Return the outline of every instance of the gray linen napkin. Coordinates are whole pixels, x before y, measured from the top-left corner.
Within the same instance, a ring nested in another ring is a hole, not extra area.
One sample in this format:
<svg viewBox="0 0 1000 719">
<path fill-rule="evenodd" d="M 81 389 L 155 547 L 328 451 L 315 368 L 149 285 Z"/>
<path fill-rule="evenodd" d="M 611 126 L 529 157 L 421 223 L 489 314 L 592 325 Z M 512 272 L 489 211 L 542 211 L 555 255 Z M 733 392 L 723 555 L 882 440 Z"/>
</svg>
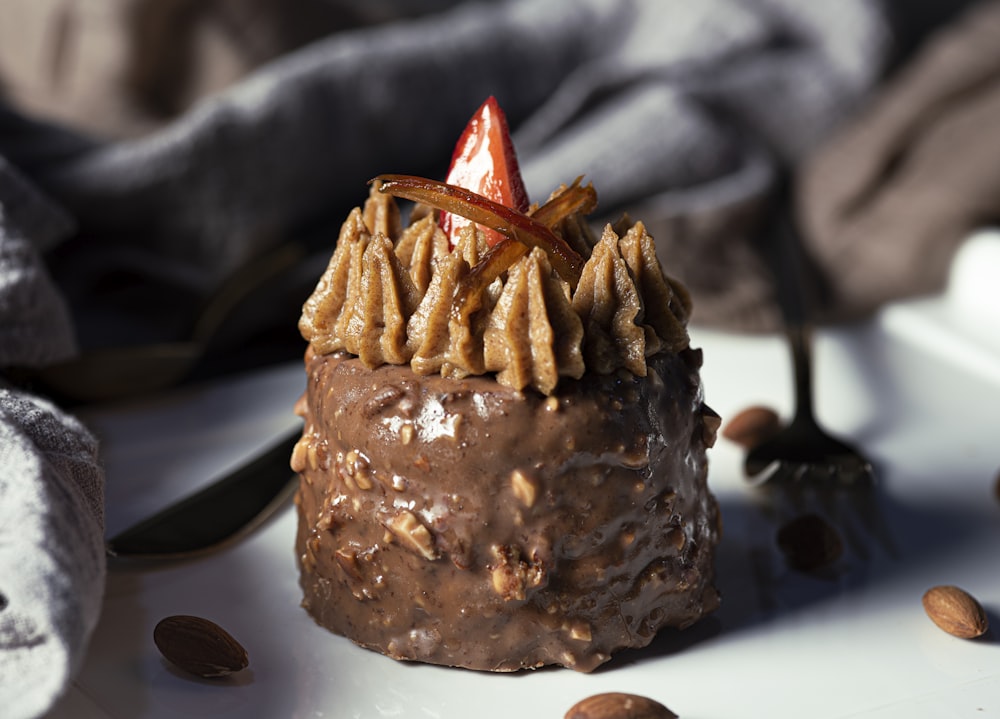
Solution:
<svg viewBox="0 0 1000 719">
<path fill-rule="evenodd" d="M 863 100 L 886 60 L 887 30 L 877 0 L 806 3 L 788 0 L 522 0 L 457 6 L 443 15 L 340 32 L 268 63 L 229 89 L 208 97 L 162 128 L 129 140 L 101 141 L 0 108 L 0 156 L 19 169 L 0 164 L 0 337 L 0 365 L 45 364 L 71 351 L 72 334 L 61 297 L 68 298 L 79 343 L 92 345 L 95 326 L 86 322 L 88 275 L 140 270 L 158 289 L 206 295 L 240 262 L 317 224 L 331 243 L 345 211 L 364 198 L 366 180 L 383 171 L 442 176 L 456 137 L 472 111 L 489 93 L 497 96 L 513 126 L 529 191 L 536 200 L 581 173 L 594 182 L 601 197 L 600 213 L 612 217 L 624 210 L 646 221 L 660 242 L 666 266 L 693 287 L 699 320 L 743 327 L 766 326 L 768 293 L 752 248 L 750 219 L 766 195 L 773 159 L 763 148 L 774 148 L 790 163 L 808 153 Z M 31 716 L 53 702 L 78 664 L 98 611 L 102 587 L 100 473 L 90 435 L 57 408 L 21 391 L 0 394 L 0 534 L 4 551 L 23 560 L 0 574 L 0 593 L 7 597 L 0 624 L 0 704 L 10 716 Z M 132 306 L 116 308 L 136 323 L 120 323 L 116 341 L 133 341 L 154 322 Z M 23 671 L 27 662 L 56 662 L 62 669 L 26 682 Z M 38 258 L 42 250 L 59 288 L 56 294 Z M 41 532 L 50 523 L 61 523 L 59 532 Z"/>
<path fill-rule="evenodd" d="M 711 270 L 721 258 L 728 270 L 754 261 L 740 235 L 747 233 L 746 216 L 766 192 L 770 169 L 762 147 L 777 148 L 788 159 L 802 156 L 853 110 L 877 78 L 889 41 L 877 3 L 868 0 L 802 4 L 793 0 L 582 0 L 531 1 L 460 5 L 446 15 L 337 34 L 270 63 L 231 89 L 207 99 L 161 130 L 133 140 L 99 145 L 58 160 L 25 158 L 19 166 L 78 219 L 86 249 L 71 255 L 75 283 L 88 287 L 77 275 L 102 252 L 109 262 L 128 263 L 204 294 L 244 259 L 310 222 L 329 223 L 357 202 L 366 181 L 379 172 L 402 171 L 440 177 L 458 133 L 471 112 L 487 94 L 497 95 L 513 126 L 529 192 L 537 198 L 582 173 L 598 187 L 602 214 L 611 217 L 627 208 L 655 230 L 671 269 L 704 296 L 697 309 L 704 320 L 742 327 L 756 324 L 743 308 L 764 304 L 766 292 L 758 286 L 754 302 L 734 301 L 727 286 L 734 272 Z M 731 225 L 731 233 L 713 233 L 722 243 L 705 251 L 707 231 Z M 18 152 L 0 135 L 0 156 Z"/>
<path fill-rule="evenodd" d="M 96 441 L 80 423 L 44 399 L 4 386 L 0 379 L 0 706 L 5 717 L 33 716 L 44 712 L 78 669 L 87 640 L 96 623 L 104 586 L 103 513 L 103 473 L 98 463 Z M 69 317 L 61 297 L 51 283 L 37 249 L 66 235 L 72 226 L 68 217 L 24 182 L 17 172 L 0 158 L 0 367 L 43 363 L 60 359 L 75 350 Z"/>
</svg>

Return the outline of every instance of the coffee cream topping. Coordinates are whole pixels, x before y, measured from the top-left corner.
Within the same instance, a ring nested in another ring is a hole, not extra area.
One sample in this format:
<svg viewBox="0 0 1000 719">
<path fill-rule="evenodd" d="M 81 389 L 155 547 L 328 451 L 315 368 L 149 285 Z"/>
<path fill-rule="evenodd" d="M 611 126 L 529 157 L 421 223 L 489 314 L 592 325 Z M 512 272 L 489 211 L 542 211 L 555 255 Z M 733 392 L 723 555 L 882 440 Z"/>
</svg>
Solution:
<svg viewBox="0 0 1000 719">
<path fill-rule="evenodd" d="M 417 205 L 409 225 L 403 229 L 396 200 L 374 186 L 363 208 L 354 208 L 343 224 L 330 263 L 304 306 L 298 329 L 317 354 L 345 351 L 357 356 L 367 367 L 409 364 L 416 373 L 458 378 L 495 372 L 497 381 L 519 391 L 529 386 L 549 396 L 563 377 L 579 378 L 587 371 L 606 375 L 623 368 L 638 376 L 646 376 L 646 358 L 661 352 L 678 353 L 690 344 L 686 326 L 692 308 L 686 288 L 663 272 L 652 240 L 642 223 L 626 220 L 606 226 L 597 240 L 582 217 L 571 216 L 552 229 L 587 258 L 575 290 L 556 274 L 544 250 L 535 248 L 516 259 L 503 275 L 483 289 L 469 292 L 469 274 L 488 250 L 483 234 L 473 224 L 463 229 L 452 249 L 433 212 Z"/>
</svg>

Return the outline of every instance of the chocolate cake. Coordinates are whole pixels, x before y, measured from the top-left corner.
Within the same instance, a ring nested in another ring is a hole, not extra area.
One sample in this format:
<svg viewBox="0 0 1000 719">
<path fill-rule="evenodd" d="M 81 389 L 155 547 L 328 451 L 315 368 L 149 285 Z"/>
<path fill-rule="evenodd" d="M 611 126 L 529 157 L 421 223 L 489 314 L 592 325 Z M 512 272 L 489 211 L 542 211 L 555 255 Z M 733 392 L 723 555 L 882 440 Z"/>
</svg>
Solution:
<svg viewBox="0 0 1000 719">
<path fill-rule="evenodd" d="M 595 205 L 593 189 L 578 182 L 556 191 L 547 203 L 524 210 L 500 207 L 489 198 L 416 177 L 387 176 L 374 180 L 368 201 L 345 221 L 329 266 L 304 308 L 300 329 L 309 343 L 305 361 L 309 385 L 297 409 L 306 422 L 291 463 L 299 474 L 297 554 L 306 610 L 320 625 L 391 658 L 506 672 L 552 664 L 589 672 L 623 648 L 645 646 L 663 627 L 686 627 L 717 607 L 712 558 L 719 535 L 718 508 L 706 485 L 706 449 L 713 443 L 720 419 L 703 403 L 700 351 L 690 347 L 686 326 L 691 303 L 683 287 L 663 273 L 643 224 L 624 222 L 593 237 L 581 214 Z M 404 229 L 394 196 L 420 201 Z M 449 234 L 441 226 L 445 212 L 472 219 Z M 481 223 L 501 234 L 491 239 Z"/>
</svg>

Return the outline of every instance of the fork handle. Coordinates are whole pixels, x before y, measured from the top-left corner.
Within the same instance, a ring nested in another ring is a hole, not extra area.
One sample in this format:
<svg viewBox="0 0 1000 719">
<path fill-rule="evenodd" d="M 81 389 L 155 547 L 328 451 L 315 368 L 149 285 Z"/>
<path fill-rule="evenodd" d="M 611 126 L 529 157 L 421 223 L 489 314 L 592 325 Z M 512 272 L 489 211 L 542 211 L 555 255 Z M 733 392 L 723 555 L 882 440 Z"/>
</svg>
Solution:
<svg viewBox="0 0 1000 719">
<path fill-rule="evenodd" d="M 803 323 L 787 324 L 785 329 L 791 354 L 795 386 L 795 404 L 793 422 L 814 421 L 812 373 L 812 327 Z"/>
<path fill-rule="evenodd" d="M 792 327 L 807 325 L 811 314 L 803 274 L 806 269 L 804 250 L 801 243 L 795 216 L 794 179 L 791 173 L 779 171 L 774 185 L 767 225 L 765 229 L 764 259 L 773 277 L 775 296 L 785 325 Z"/>
<path fill-rule="evenodd" d="M 810 268 L 795 218 L 794 191 L 794 178 L 791 172 L 779 171 L 773 192 L 769 226 L 766 234 L 765 257 L 773 276 L 775 294 L 782 316 L 791 354 L 795 386 L 795 419 L 810 420 L 814 419 L 812 379 L 812 359 L 811 294 L 808 290 L 805 274 Z M 819 278 L 811 278 L 810 289 L 819 290 Z"/>
</svg>

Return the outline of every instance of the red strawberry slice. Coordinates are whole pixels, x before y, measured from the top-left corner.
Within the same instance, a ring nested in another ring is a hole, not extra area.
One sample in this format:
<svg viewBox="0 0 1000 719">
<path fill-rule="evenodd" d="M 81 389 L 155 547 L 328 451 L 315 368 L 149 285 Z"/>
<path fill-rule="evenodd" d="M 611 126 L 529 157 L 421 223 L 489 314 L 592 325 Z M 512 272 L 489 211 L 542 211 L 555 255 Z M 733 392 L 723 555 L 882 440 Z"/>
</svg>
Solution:
<svg viewBox="0 0 1000 719">
<path fill-rule="evenodd" d="M 505 116 L 495 97 L 490 96 L 472 116 L 455 147 L 446 183 L 468 190 L 522 213 L 528 211 L 529 203 Z M 463 227 L 474 223 L 469 219 L 444 211 L 440 218 L 440 224 L 453 247 Z M 498 231 L 483 227 L 488 242 L 491 247 L 505 238 Z"/>
</svg>

